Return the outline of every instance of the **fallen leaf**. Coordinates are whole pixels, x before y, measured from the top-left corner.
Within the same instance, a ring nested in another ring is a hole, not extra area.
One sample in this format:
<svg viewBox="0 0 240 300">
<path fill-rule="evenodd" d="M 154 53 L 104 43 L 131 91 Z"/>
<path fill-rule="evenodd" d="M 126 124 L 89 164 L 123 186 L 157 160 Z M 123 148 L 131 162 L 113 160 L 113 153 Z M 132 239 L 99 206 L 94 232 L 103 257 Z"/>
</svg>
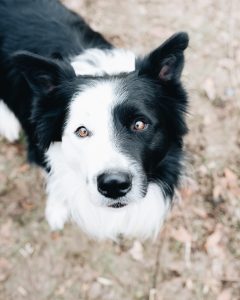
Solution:
<svg viewBox="0 0 240 300">
<path fill-rule="evenodd" d="M 208 237 L 205 245 L 206 251 L 207 251 L 209 255 L 216 257 L 224 257 L 224 251 L 221 241 L 223 237 L 223 227 L 221 224 L 217 224 L 214 232 Z"/>
<path fill-rule="evenodd" d="M 132 258 L 137 261 L 143 261 L 143 248 L 142 244 L 138 241 L 134 241 L 133 247 L 129 250 L 129 252 Z"/>
<path fill-rule="evenodd" d="M 27 243 L 24 245 L 25 246 L 19 249 L 19 253 L 25 258 L 29 257 L 30 256 L 34 253 L 34 247 L 29 243 Z"/>
<path fill-rule="evenodd" d="M 193 213 L 199 217 L 203 219 L 206 219 L 208 217 L 207 212 L 203 209 L 205 208 L 201 208 L 199 207 L 193 206 L 192 209 Z"/>
<path fill-rule="evenodd" d="M 67 289 L 71 288 L 74 282 L 73 278 L 71 278 L 69 279 L 64 282 L 63 281 L 57 290 L 56 289 L 55 295 L 60 296 L 64 295 Z"/>
<path fill-rule="evenodd" d="M 29 172 L 30 166 L 29 164 L 24 164 L 22 165 L 18 168 L 18 171 L 21 173 L 26 173 L 28 170 Z"/>
<path fill-rule="evenodd" d="M 104 286 L 111 286 L 113 284 L 112 280 L 109 279 L 104 277 L 98 277 L 97 279 L 98 283 Z"/>
<path fill-rule="evenodd" d="M 203 88 L 209 100 L 213 101 L 214 99 L 215 101 L 216 95 L 216 89 L 215 84 L 212 78 L 207 78 L 204 83 L 203 86 Z"/>
<path fill-rule="evenodd" d="M 172 277 L 177 277 L 181 276 L 181 274 L 183 271 L 185 267 L 183 260 L 179 261 L 175 260 L 173 262 L 169 263 L 168 268 L 169 275 L 170 273 Z"/>
<path fill-rule="evenodd" d="M 226 182 L 227 186 L 230 188 L 236 188 L 238 185 L 238 178 L 236 174 L 232 171 L 230 169 L 226 168 L 224 171 Z"/>
<path fill-rule="evenodd" d="M 13 227 L 13 223 L 12 219 L 7 219 L 7 221 L 5 223 L 4 222 L 0 228 L 0 232 L 1 242 L 6 242 L 10 241 L 12 237 Z"/>
<path fill-rule="evenodd" d="M 181 198 L 182 199 L 187 199 L 191 197 L 193 195 L 194 191 L 195 190 L 193 190 L 189 187 L 184 187 L 182 188 L 181 188 L 179 192 L 180 192 Z"/>
<path fill-rule="evenodd" d="M 10 275 L 11 265 L 8 260 L 4 258 L 0 258 L 0 282 L 3 282 L 7 280 Z"/>
<path fill-rule="evenodd" d="M 187 243 L 191 242 L 192 238 L 190 234 L 185 228 L 181 226 L 177 229 L 173 229 L 171 233 L 171 237 L 178 241 L 182 243 Z"/>
<path fill-rule="evenodd" d="M 51 234 L 51 239 L 54 240 L 59 240 L 61 237 L 61 232 L 59 231 L 52 231 Z"/>
<path fill-rule="evenodd" d="M 216 185 L 213 189 L 213 199 L 214 203 L 218 203 L 221 202 L 222 199 L 224 199 L 224 195 L 223 197 L 225 189 L 223 185 L 217 184 L 219 185 Z"/>
<path fill-rule="evenodd" d="M 149 300 L 156 300 L 157 298 L 157 290 L 155 288 L 151 288 L 153 289 L 150 289 L 149 294 Z"/>
<path fill-rule="evenodd" d="M 21 286 L 20 285 L 17 289 L 17 290 L 21 296 L 26 297 L 28 293 L 26 289 Z"/>
<path fill-rule="evenodd" d="M 188 290 L 193 290 L 194 287 L 192 279 L 188 278 L 186 281 L 186 286 Z"/>
<path fill-rule="evenodd" d="M 231 289 L 226 289 L 222 291 L 218 297 L 217 300 L 231 300 L 232 298 L 232 296 Z"/>
</svg>

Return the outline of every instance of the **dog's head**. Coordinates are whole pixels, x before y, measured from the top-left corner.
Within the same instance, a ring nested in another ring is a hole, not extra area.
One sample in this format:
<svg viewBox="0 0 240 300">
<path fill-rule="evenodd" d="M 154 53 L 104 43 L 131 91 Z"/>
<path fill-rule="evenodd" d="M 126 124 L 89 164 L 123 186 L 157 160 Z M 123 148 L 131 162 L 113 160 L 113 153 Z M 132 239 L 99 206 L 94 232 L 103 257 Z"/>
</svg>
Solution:
<svg viewBox="0 0 240 300">
<path fill-rule="evenodd" d="M 127 233 L 131 234 L 131 230 L 120 228 L 126 226 L 138 227 L 134 222 L 143 224 L 138 229 L 146 232 L 145 228 L 151 227 L 146 234 L 152 233 L 161 222 L 179 179 L 182 155 L 182 138 L 187 131 L 185 116 L 187 101 L 186 94 L 180 82 L 184 61 L 183 53 L 188 44 L 188 36 L 184 32 L 173 36 L 158 48 L 145 57 L 136 59 L 128 55 L 129 62 L 122 60 L 122 65 L 115 70 L 110 51 L 105 65 L 105 70 L 101 70 L 102 60 L 106 60 L 106 56 L 102 55 L 81 57 L 78 65 L 79 75 L 72 63 L 59 59 L 48 59 L 25 52 L 15 54 L 14 60 L 23 74 L 35 96 L 32 114 L 32 121 L 36 129 L 39 145 L 46 154 L 51 173 L 62 178 L 66 175 L 67 183 L 65 189 L 70 189 L 68 202 L 73 215 L 78 214 L 83 220 L 80 201 L 87 201 L 96 209 L 104 213 L 115 214 L 118 223 L 117 214 L 122 215 L 122 224 L 127 216 L 130 224 L 123 224 L 113 229 L 114 233 Z M 85 67 L 87 63 L 91 71 L 81 72 L 81 66 Z M 155 223 L 148 227 L 148 223 Z M 110 226 L 107 221 L 105 226 Z M 110 71 L 106 71 L 107 65 Z"/>
</svg>

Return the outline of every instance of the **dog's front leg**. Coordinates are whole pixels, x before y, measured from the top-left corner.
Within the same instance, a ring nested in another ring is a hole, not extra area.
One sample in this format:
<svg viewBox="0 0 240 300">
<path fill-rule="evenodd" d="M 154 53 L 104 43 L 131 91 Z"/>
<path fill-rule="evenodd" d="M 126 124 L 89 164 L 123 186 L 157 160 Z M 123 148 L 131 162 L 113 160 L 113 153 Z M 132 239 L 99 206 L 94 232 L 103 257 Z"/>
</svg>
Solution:
<svg viewBox="0 0 240 300">
<path fill-rule="evenodd" d="M 54 231 L 57 230 L 62 230 L 64 226 L 64 224 L 68 221 L 69 217 L 69 212 L 67 204 L 65 201 L 57 197 L 50 194 L 48 197 L 46 206 L 45 215 L 50 227 L 52 228 L 50 229 Z"/>
</svg>

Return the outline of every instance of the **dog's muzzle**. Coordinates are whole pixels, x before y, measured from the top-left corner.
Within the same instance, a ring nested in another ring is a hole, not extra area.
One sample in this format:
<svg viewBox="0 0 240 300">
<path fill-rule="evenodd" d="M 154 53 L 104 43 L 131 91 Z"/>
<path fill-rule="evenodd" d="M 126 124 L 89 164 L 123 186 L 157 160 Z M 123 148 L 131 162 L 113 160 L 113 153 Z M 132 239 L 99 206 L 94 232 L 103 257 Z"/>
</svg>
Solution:
<svg viewBox="0 0 240 300">
<path fill-rule="evenodd" d="M 100 174 L 97 178 L 97 187 L 99 192 L 104 196 L 113 200 L 113 204 L 109 206 L 117 208 L 120 207 L 127 205 L 116 201 L 119 198 L 123 197 L 131 190 L 132 184 L 132 176 L 129 174 L 125 172 L 107 172 L 109 173 L 104 173 Z"/>
</svg>

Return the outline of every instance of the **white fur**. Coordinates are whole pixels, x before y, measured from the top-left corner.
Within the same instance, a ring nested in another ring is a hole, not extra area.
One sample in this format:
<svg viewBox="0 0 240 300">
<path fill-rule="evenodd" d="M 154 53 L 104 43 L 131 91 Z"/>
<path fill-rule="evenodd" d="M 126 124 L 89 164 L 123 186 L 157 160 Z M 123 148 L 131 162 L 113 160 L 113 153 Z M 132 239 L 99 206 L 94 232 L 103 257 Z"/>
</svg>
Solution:
<svg viewBox="0 0 240 300">
<path fill-rule="evenodd" d="M 124 94 L 119 87 L 117 80 L 113 81 L 107 80 L 85 88 L 75 95 L 70 105 L 69 114 L 61 143 L 55 143 L 51 145 L 46 155 L 48 163 L 51 167 L 47 185 L 48 198 L 46 213 L 47 219 L 52 229 L 61 229 L 67 220 L 71 219 L 78 223 L 81 228 L 92 236 L 99 238 L 116 238 L 117 234 L 122 234 L 133 237 L 148 237 L 154 235 L 158 232 L 168 208 L 168 200 L 164 198 L 161 188 L 156 184 L 151 184 L 148 188 L 147 194 L 144 198 L 141 191 L 144 174 L 139 164 L 121 152 L 115 139 L 113 126 L 112 111 L 113 107 L 124 99 Z M 125 207 L 117 209 L 106 207 L 110 200 L 101 195 L 97 189 L 96 179 L 98 175 L 110 169 L 128 172 L 133 175 L 132 190 L 122 199 L 129 204 Z M 74 133 L 79 126 L 84 126 L 91 132 L 91 136 L 84 138 L 77 137 Z"/>
<path fill-rule="evenodd" d="M 119 94 L 117 82 L 110 81 L 106 81 L 99 83 L 95 86 L 87 86 L 84 91 L 78 93 L 72 101 L 70 107 L 70 111 L 62 139 L 62 150 L 65 158 L 72 169 L 76 172 L 76 176 L 82 176 L 88 183 L 88 188 L 90 189 L 92 198 L 98 205 L 100 201 L 105 202 L 107 198 L 103 197 L 99 200 L 99 193 L 96 187 L 96 181 L 97 175 L 101 174 L 109 170 L 114 170 L 128 172 L 133 175 L 132 189 L 128 195 L 128 200 L 133 198 L 140 197 L 141 193 L 141 187 L 142 173 L 140 167 L 134 162 L 120 152 L 115 142 L 112 114 L 112 110 L 115 105 L 124 99 L 124 93 Z M 80 138 L 73 133 L 81 126 L 86 127 L 90 132 L 90 136 L 86 138 Z"/>
<path fill-rule="evenodd" d="M 66 162 L 64 158 L 61 143 L 55 143 L 48 149 L 48 159 L 52 167 L 52 171 L 49 176 L 47 185 L 48 199 L 46 213 L 46 217 L 52 229 L 54 230 L 63 228 L 65 222 L 70 219 L 76 222 L 85 232 L 94 237 L 100 239 L 110 238 L 114 239 L 120 234 L 130 237 L 146 238 L 156 236 L 161 226 L 169 207 L 169 199 L 165 198 L 161 189 L 157 184 L 150 184 L 147 194 L 143 199 L 139 198 L 125 207 L 118 209 L 111 208 L 98 205 L 92 202 L 88 189 L 84 179 L 80 177 L 76 177 L 76 173 Z"/>
<path fill-rule="evenodd" d="M 138 163 L 122 153 L 119 148 L 114 133 L 112 114 L 112 110 L 114 106 L 124 100 L 125 92 L 119 88 L 120 79 L 102 81 L 94 85 L 87 86 L 78 92 L 72 100 L 69 109 L 69 113 L 61 142 L 52 143 L 46 154 L 46 159 L 52 171 L 47 175 L 47 191 L 48 197 L 46 209 L 46 217 L 53 230 L 62 229 L 65 223 L 70 220 L 74 221 L 86 232 L 92 236 L 101 239 L 109 238 L 114 239 L 120 234 L 131 237 L 146 238 L 157 234 L 168 210 L 170 201 L 164 195 L 160 186 L 156 184 L 150 184 L 146 196 L 142 197 L 142 183 L 145 179 L 145 175 Z M 135 57 L 131 52 L 117 49 L 108 50 L 91 49 L 72 59 L 71 63 L 77 75 L 94 75 L 115 74 L 134 71 L 135 67 Z M 96 180 L 98 175 L 109 170 L 115 170 L 127 172 L 132 174 L 132 189 L 122 200 L 129 204 L 117 209 L 108 207 L 109 199 L 98 193 Z M 0 100 L 0 132 L 12 142 L 18 138 L 20 127 L 19 123 L 12 112 Z M 91 136 L 86 138 L 78 138 L 74 132 L 79 126 L 84 126 L 91 131 Z"/>
<path fill-rule="evenodd" d="M 92 48 L 85 51 L 81 54 L 71 59 L 71 64 L 75 71 L 76 75 L 98 75 L 98 76 L 106 74 L 112 75 L 117 74 L 124 72 L 131 72 L 135 70 L 135 55 L 130 51 L 122 49 L 103 50 L 99 49 Z"/>
<path fill-rule="evenodd" d="M 19 138 L 20 128 L 21 128 L 19 122 L 15 116 L 12 111 L 11 112 L 4 102 L 1 99 L 0 101 L 0 135 L 1 135 L 6 138 L 9 142 L 13 142 L 17 140 Z"/>
<path fill-rule="evenodd" d="M 114 136 L 112 110 L 114 106 L 124 100 L 125 92 L 119 88 L 118 82 L 107 80 L 92 86 L 87 86 L 76 94 L 70 105 L 70 111 L 61 143 L 55 143 L 51 145 L 46 155 L 48 163 L 51 167 L 47 185 L 48 199 L 46 211 L 46 217 L 52 229 L 62 229 L 67 220 L 73 220 L 87 233 L 100 239 L 107 238 L 115 239 L 120 234 L 132 237 L 141 237 L 145 238 L 156 235 L 169 208 L 169 200 L 165 198 L 161 188 L 156 184 L 150 184 L 146 196 L 142 198 L 141 183 L 144 178 L 143 171 L 139 165 L 120 151 Z M 115 74 L 123 72 L 132 72 L 135 68 L 135 56 L 130 52 L 118 49 L 105 51 L 97 49 L 90 49 L 73 59 L 71 63 L 77 75 L 92 75 Z M 97 191 L 96 179 L 98 175 L 110 169 L 119 170 L 129 172 L 133 175 L 132 189 L 125 197 L 128 205 L 119 209 L 107 207 L 108 200 Z M 76 136 L 74 132 L 79 126 L 84 126 L 91 132 L 91 136 L 83 139 Z"/>
</svg>

